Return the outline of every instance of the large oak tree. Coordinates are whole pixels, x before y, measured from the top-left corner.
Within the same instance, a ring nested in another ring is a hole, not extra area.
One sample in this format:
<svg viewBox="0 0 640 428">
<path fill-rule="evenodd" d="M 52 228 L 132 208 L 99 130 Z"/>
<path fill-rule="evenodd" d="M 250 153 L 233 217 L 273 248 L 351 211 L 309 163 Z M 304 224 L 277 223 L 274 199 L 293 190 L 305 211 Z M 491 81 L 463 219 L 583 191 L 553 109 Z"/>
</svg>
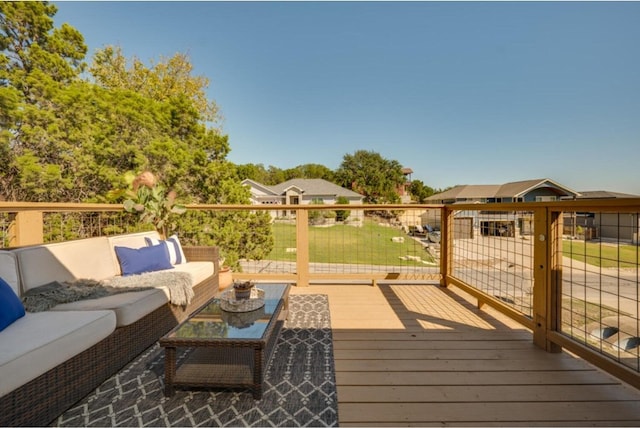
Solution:
<svg viewBox="0 0 640 428">
<path fill-rule="evenodd" d="M 395 203 L 399 201 L 397 189 L 406 181 L 399 161 L 385 159 L 378 152 L 363 150 L 359 150 L 351 154 L 345 154 L 342 162 L 336 173 L 338 183 L 342 186 L 364 195 L 364 202 L 373 204 L 386 203 Z"/>
</svg>

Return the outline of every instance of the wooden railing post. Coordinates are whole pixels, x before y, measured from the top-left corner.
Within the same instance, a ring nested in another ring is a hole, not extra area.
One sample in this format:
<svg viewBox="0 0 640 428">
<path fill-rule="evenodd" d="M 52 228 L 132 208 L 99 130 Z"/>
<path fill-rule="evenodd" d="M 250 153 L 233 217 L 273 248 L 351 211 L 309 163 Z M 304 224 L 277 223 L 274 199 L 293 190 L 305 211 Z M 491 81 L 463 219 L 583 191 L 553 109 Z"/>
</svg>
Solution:
<svg viewBox="0 0 640 428">
<path fill-rule="evenodd" d="M 447 209 L 443 207 L 441 208 L 441 233 L 440 242 L 441 246 L 440 251 L 440 262 L 441 280 L 440 285 L 443 287 L 447 287 L 447 277 L 452 274 L 453 246 L 453 210 Z"/>
<path fill-rule="evenodd" d="M 39 211 L 20 211 L 16 213 L 15 219 L 10 228 L 9 235 L 10 235 L 9 246 L 14 247 L 39 244 L 43 243 L 43 213 Z"/>
<path fill-rule="evenodd" d="M 308 214 L 307 210 L 298 209 L 296 212 L 296 262 L 297 286 L 309 286 L 309 237 Z"/>
<path fill-rule="evenodd" d="M 562 259 L 563 255 L 562 246 L 564 219 L 563 212 L 555 211 L 548 212 L 549 220 L 549 238 L 548 249 L 549 253 L 548 285 L 547 327 L 547 331 L 554 332 L 560 332 L 562 323 L 562 269 L 563 263 Z M 547 340 L 547 351 L 557 353 L 563 351 L 561 346 Z"/>
<path fill-rule="evenodd" d="M 557 235 L 560 219 L 557 213 L 550 213 L 547 206 L 534 210 L 534 233 L 533 264 L 534 272 L 533 277 L 534 281 L 533 290 L 533 340 L 535 345 L 549 352 L 559 352 L 560 348 L 548 339 L 548 332 L 556 330 L 560 312 L 558 299 L 556 295 L 557 287 L 555 273 L 557 269 L 557 251 L 554 251 L 554 246 L 559 244 Z"/>
</svg>

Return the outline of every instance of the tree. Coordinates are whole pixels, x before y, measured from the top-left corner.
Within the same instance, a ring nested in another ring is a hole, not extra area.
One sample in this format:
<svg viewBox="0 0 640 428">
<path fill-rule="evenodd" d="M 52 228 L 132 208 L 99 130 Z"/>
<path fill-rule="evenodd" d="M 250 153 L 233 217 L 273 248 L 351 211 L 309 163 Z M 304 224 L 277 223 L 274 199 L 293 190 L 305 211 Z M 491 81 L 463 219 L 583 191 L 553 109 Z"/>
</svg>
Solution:
<svg viewBox="0 0 640 428">
<path fill-rule="evenodd" d="M 433 195 L 435 193 L 434 189 L 429 186 L 424 185 L 423 181 L 417 180 L 413 180 L 410 185 L 409 190 L 410 194 L 413 196 L 414 200 L 420 203 L 424 203 L 428 197 Z"/>
<path fill-rule="evenodd" d="M 284 171 L 285 181 L 288 180 L 297 178 L 310 179 L 322 179 L 333 182 L 335 178 L 334 172 L 325 166 L 318 164 L 303 164 L 291 169 L 286 170 Z"/>
<path fill-rule="evenodd" d="M 67 113 L 64 100 L 78 95 L 77 86 L 73 85 L 85 65 L 83 61 L 87 49 L 82 36 L 77 30 L 66 24 L 54 29 L 53 17 L 57 11 L 56 7 L 45 2 L 0 2 L 0 98 L 2 131 L 0 131 L 0 156 L 4 166 L 0 176 L 0 197 L 9 200 L 40 201 L 53 201 L 64 200 L 66 194 L 74 185 L 74 175 L 77 164 L 77 148 L 70 145 L 64 138 L 64 117 Z"/>
<path fill-rule="evenodd" d="M 46 2 L 1 2 L 0 7 L 0 49 L 4 58 L 3 64 L 9 72 L 10 84 L 14 85 L 24 93 L 28 93 L 31 83 L 28 78 L 34 71 L 44 71 L 45 75 L 58 82 L 68 82 L 74 79 L 83 68 L 87 49 L 82 36 L 77 30 L 67 24 L 63 24 L 61 28 L 55 30 L 52 18 L 57 11 L 56 7 Z M 22 81 L 14 80 L 16 76 L 22 77 Z"/>
<path fill-rule="evenodd" d="M 286 181 L 285 171 L 275 166 L 269 166 L 267 173 L 267 182 L 263 184 L 274 185 Z"/>
<path fill-rule="evenodd" d="M 364 195 L 364 203 L 391 203 L 398 200 L 397 188 L 404 183 L 405 179 L 402 171 L 402 167 L 397 161 L 384 159 L 381 155 L 373 151 L 359 150 L 352 155 L 347 154 L 343 157 L 343 161 L 336 173 L 336 179 L 339 185 L 353 190 Z"/>
<path fill-rule="evenodd" d="M 222 135 L 219 129 L 207 127 L 209 123 L 215 124 L 218 109 L 215 102 L 207 100 L 206 91 L 209 81 L 204 77 L 190 75 L 193 68 L 186 55 L 179 53 L 170 58 L 163 58 L 157 62 L 152 61 L 149 68 L 142 61 L 135 57 L 130 61 L 125 58 L 120 48 L 106 47 L 95 55 L 93 63 L 89 68 L 99 86 L 109 91 L 127 94 L 133 93 L 159 106 L 154 122 L 162 127 L 151 133 L 147 133 L 149 140 L 140 146 L 145 164 L 139 166 L 158 174 L 166 185 L 191 198 L 191 202 L 206 202 L 219 201 L 225 197 L 220 191 L 219 182 L 223 180 L 237 181 L 234 170 L 225 159 L 230 149 L 227 136 Z"/>
<path fill-rule="evenodd" d="M 136 58 L 129 62 L 118 48 L 105 48 L 97 54 L 89 70 L 93 73 L 94 81 L 83 80 L 80 73 L 85 69 L 86 46 L 80 33 L 67 24 L 54 28 L 53 18 L 57 8 L 45 2 L 0 2 L 0 160 L 4 163 L 0 175 L 0 199 L 55 202 L 59 201 L 78 202 L 105 201 L 109 190 L 126 188 L 126 174 L 153 171 L 165 188 L 175 190 L 178 203 L 249 203 L 249 191 L 241 185 L 234 168 L 226 158 L 230 150 L 228 138 L 214 126 L 218 117 L 217 105 L 206 97 L 207 78 L 192 75 L 192 67 L 186 55 L 180 54 L 157 62 L 148 67 Z M 229 244 L 224 250 L 234 257 L 261 258 L 270 251 L 272 244 L 267 213 L 233 212 L 199 212 L 183 214 L 176 222 L 177 229 L 187 235 L 186 242 L 218 245 Z"/>
<path fill-rule="evenodd" d="M 351 212 L 348 210 L 337 210 L 335 211 L 336 217 L 336 221 L 345 221 L 349 216 Z M 336 204 L 339 205 L 349 205 L 349 199 L 344 196 L 338 196 L 336 200 Z"/>
<path fill-rule="evenodd" d="M 161 57 L 158 63 L 152 62 L 149 68 L 140 59 L 134 56 L 130 61 L 124 56 L 120 47 L 108 46 L 95 53 L 90 70 L 92 75 L 101 86 L 108 88 L 128 89 L 148 98 L 160 101 L 175 99 L 188 99 L 190 104 L 197 112 L 201 120 L 212 122 L 218 120 L 218 108 L 215 102 L 208 100 L 205 91 L 209 84 L 209 80 L 205 76 L 192 76 L 193 67 L 187 55 L 179 52 L 169 59 Z"/>
<path fill-rule="evenodd" d="M 108 48 L 98 53 L 90 69 L 96 74 L 99 85 L 109 91 L 123 94 L 132 93 L 158 106 L 155 123 L 159 129 L 143 134 L 151 137 L 137 148 L 143 163 L 138 167 L 150 170 L 157 174 L 166 187 L 176 190 L 185 202 L 215 204 L 249 204 L 249 191 L 242 186 L 234 167 L 226 158 L 230 150 L 228 136 L 222 135 L 219 129 L 206 126 L 217 110 L 214 102 L 204 102 L 207 79 L 190 76 L 191 67 L 186 57 L 180 54 L 147 67 L 135 57 L 130 68 L 119 49 Z M 228 264 L 237 268 L 237 261 L 241 258 L 264 258 L 273 246 L 268 213 L 241 212 L 206 212 L 188 213 L 175 219 L 176 228 L 190 237 L 185 242 L 219 246 Z"/>
<path fill-rule="evenodd" d="M 293 168 L 284 170 L 274 166 L 270 166 L 266 170 L 263 164 L 248 164 L 244 165 L 237 165 L 236 168 L 240 180 L 249 179 L 265 185 L 275 185 L 288 180 L 298 178 L 312 179 L 317 178 L 324 179 L 328 181 L 334 182 L 335 178 L 334 172 L 326 166 L 318 164 L 306 164 L 297 166 Z"/>
<path fill-rule="evenodd" d="M 239 165 L 235 165 L 237 175 L 240 181 L 247 179 L 249 179 L 262 184 L 270 184 L 267 182 L 268 174 L 263 164 L 254 164 L 250 163 L 250 164 Z"/>
</svg>

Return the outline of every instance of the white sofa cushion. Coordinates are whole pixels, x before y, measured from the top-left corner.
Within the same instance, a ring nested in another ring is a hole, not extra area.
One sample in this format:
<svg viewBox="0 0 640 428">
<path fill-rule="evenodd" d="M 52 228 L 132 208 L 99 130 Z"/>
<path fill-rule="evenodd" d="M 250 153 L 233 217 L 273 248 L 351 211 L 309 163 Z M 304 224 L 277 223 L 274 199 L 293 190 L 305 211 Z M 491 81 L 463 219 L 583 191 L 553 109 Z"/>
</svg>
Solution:
<svg viewBox="0 0 640 428">
<path fill-rule="evenodd" d="M 18 265 L 23 291 L 55 281 L 71 281 L 83 278 L 102 280 L 119 274 L 119 265 L 117 269 L 113 262 L 112 250 L 109 241 L 106 237 L 99 237 L 21 248 L 13 251 L 18 260 Z"/>
<path fill-rule="evenodd" d="M 145 237 L 145 239 L 147 246 L 161 245 L 166 245 L 169 255 L 170 261 L 172 265 L 179 264 L 187 263 L 187 261 L 178 236 L 175 234 L 164 240 L 162 240 L 149 237 Z"/>
<path fill-rule="evenodd" d="M 54 311 L 81 311 L 112 310 L 116 315 L 116 326 L 120 327 L 132 324 L 168 302 L 169 298 L 164 289 L 153 289 L 133 292 L 129 292 L 112 295 L 95 299 L 82 300 L 74 302 L 57 305 L 50 310 Z"/>
<path fill-rule="evenodd" d="M 52 311 L 75 310 L 103 310 L 107 309 L 112 310 L 116 313 L 118 327 L 125 326 L 130 324 L 142 318 L 149 313 L 170 301 L 170 291 L 165 287 L 159 286 L 157 289 L 123 293 L 96 299 L 84 300 L 68 303 L 58 305 L 51 309 Z M 193 281 L 191 285 L 192 287 L 214 274 L 214 267 L 212 262 L 190 262 L 188 263 L 174 266 L 174 270 L 190 273 Z"/>
<path fill-rule="evenodd" d="M 18 272 L 18 268 L 15 254 L 11 252 L 7 251 L 0 251 L 0 278 L 4 279 L 11 287 L 16 294 L 16 295 L 21 296 L 19 282 Z"/>
<path fill-rule="evenodd" d="M 115 330 L 116 318 L 113 311 L 94 311 L 60 312 L 47 311 L 39 313 L 28 313 L 0 333 L 0 397 L 28 382 L 99 342 L 108 336 Z"/>
</svg>

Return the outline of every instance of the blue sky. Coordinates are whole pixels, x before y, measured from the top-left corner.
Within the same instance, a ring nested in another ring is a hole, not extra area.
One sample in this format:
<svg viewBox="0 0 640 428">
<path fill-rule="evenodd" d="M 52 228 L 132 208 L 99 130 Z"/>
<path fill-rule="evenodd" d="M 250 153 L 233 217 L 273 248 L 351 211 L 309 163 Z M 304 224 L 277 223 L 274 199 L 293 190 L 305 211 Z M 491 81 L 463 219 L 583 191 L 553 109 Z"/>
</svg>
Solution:
<svg viewBox="0 0 640 428">
<path fill-rule="evenodd" d="M 205 2 L 54 2 L 57 6 L 56 27 L 67 21 L 84 35 L 90 54 L 107 45 L 119 45 L 127 57 L 135 56 L 146 62 L 187 52 L 197 75 L 204 75 L 212 81 L 207 93 L 221 108 L 223 131 L 230 136 L 231 162 L 273 165 L 282 169 L 315 162 L 336 170 L 345 156 L 359 150 L 371 150 L 414 170 L 412 177 L 438 189 L 459 184 L 493 184 L 537 178 L 550 178 L 574 190 L 609 190 L 640 195 L 640 2 Z"/>
</svg>

